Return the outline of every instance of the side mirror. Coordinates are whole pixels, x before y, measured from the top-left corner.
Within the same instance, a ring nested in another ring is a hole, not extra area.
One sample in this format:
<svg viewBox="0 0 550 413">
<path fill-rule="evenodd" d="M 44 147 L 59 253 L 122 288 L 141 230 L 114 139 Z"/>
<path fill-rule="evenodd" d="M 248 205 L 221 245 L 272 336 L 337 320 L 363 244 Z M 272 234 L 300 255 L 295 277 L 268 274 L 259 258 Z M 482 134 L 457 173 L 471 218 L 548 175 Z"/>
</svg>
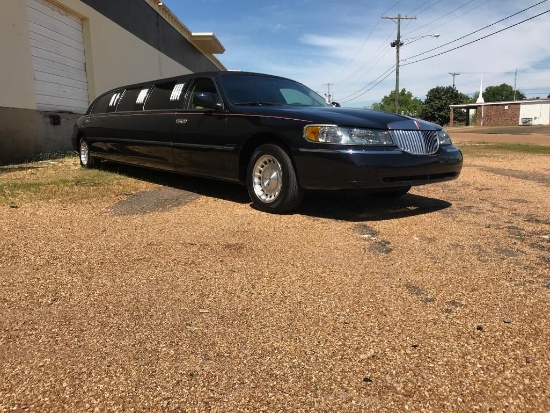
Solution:
<svg viewBox="0 0 550 413">
<path fill-rule="evenodd" d="M 341 105 L 337 102 L 333 102 L 331 103 L 333 107 L 341 107 Z"/>
<path fill-rule="evenodd" d="M 194 92 L 193 97 L 193 104 L 196 108 L 197 106 L 209 109 L 220 110 L 223 108 L 223 105 L 217 101 L 214 93 L 208 92 Z"/>
</svg>

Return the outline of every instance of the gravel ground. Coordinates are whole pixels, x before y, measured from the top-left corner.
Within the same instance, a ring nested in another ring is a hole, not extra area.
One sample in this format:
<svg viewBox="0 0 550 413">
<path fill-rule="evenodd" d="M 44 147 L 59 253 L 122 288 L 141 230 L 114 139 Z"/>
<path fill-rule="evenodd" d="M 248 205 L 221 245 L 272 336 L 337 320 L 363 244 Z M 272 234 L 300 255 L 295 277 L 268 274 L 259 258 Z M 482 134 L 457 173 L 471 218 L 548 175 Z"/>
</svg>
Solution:
<svg viewBox="0 0 550 413">
<path fill-rule="evenodd" d="M 550 287 L 550 156 L 504 152 L 496 156 L 476 156 L 468 159 L 458 181 L 416 188 L 400 200 L 380 201 L 352 194 L 310 194 L 297 214 L 276 216 L 251 209 L 244 187 L 180 177 L 167 177 L 168 187 L 146 178 L 139 193 L 78 201 L 59 200 L 0 207 L 0 412 L 300 412 L 391 412 L 395 411 L 434 412 L 550 412 L 550 334 L 548 310 Z M 77 167 L 73 158 L 48 167 Z"/>
</svg>

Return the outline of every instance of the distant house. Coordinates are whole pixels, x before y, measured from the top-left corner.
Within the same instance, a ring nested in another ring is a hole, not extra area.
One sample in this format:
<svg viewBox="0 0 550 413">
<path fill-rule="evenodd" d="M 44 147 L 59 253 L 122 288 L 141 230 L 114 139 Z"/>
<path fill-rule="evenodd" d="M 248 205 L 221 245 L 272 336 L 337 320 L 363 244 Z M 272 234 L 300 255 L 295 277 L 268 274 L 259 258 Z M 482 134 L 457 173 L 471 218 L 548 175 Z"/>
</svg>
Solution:
<svg viewBox="0 0 550 413">
<path fill-rule="evenodd" d="M 225 70 L 224 65 L 213 55 L 224 53 L 223 47 L 213 33 L 192 33 L 158 0 L 0 0 L 0 53 L 2 57 L 0 63 L 0 163 L 15 162 L 31 158 L 43 152 L 70 150 L 70 137 L 74 121 L 98 95 L 119 85 L 195 72 Z"/>
<path fill-rule="evenodd" d="M 476 125 L 481 126 L 501 126 L 524 125 L 546 125 L 550 124 L 550 99 L 537 99 L 535 100 L 528 100 L 504 102 L 495 102 L 466 104 L 450 105 L 450 124 L 454 125 L 454 114 L 456 110 L 463 110 L 467 111 L 467 126 L 470 123 L 471 115 L 476 114 Z"/>
</svg>

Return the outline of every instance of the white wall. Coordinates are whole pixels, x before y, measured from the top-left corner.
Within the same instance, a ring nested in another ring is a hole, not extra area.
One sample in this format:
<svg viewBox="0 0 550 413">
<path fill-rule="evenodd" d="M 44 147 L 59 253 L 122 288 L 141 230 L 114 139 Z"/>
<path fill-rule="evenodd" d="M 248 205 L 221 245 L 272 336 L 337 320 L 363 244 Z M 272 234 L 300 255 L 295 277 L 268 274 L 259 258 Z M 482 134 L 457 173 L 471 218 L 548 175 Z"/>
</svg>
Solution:
<svg viewBox="0 0 550 413">
<path fill-rule="evenodd" d="M 91 8 L 78 0 L 62 0 L 65 5 L 83 17 L 84 35 L 89 94 L 90 101 L 105 91 L 121 85 L 177 75 L 191 72 L 188 68 L 171 59 Z"/>
<path fill-rule="evenodd" d="M 38 111 L 28 21 L 27 0 L 0 0 L 0 164 L 28 160 L 43 152 L 70 150 L 70 135 L 77 115 L 61 115 L 61 125 L 54 123 L 48 112 Z M 149 80 L 190 73 L 190 69 L 165 55 L 79 0 L 55 0 L 54 4 L 82 19 L 89 103 L 102 93 L 117 86 Z M 197 51 L 190 60 L 202 55 Z M 189 63 L 192 67 L 197 61 Z"/>
<path fill-rule="evenodd" d="M 112 88 L 126 84 L 192 72 L 188 68 L 173 60 L 119 26 L 79 0 L 56 0 L 57 5 L 82 18 L 83 22 L 86 64 L 88 83 L 88 94 L 90 102 L 100 94 Z M 27 18 L 27 0 L 0 0 L 0 55 L 0 107 L 36 109 L 36 102 L 33 70 Z"/>
<path fill-rule="evenodd" d="M 522 102 L 520 108 L 520 115 L 519 124 L 522 125 L 522 118 L 529 118 L 533 119 L 532 124 L 535 125 L 546 125 L 550 124 L 550 102 L 539 103 L 535 102 Z"/>
<path fill-rule="evenodd" d="M 27 108 L 36 108 L 36 104 L 33 69 L 32 64 L 30 42 L 28 30 L 26 1 L 16 0 L 0 0 L 0 85 L 0 107 Z"/>
</svg>

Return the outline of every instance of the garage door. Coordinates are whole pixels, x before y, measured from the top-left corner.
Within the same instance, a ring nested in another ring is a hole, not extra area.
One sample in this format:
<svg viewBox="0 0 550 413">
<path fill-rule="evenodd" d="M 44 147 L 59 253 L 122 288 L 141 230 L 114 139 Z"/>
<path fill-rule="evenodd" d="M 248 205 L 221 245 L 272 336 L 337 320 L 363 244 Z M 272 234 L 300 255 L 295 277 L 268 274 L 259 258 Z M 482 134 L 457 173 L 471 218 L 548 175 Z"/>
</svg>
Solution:
<svg viewBox="0 0 550 413">
<path fill-rule="evenodd" d="M 31 50 L 34 71 L 37 106 L 37 110 L 50 111 L 65 111 L 77 113 L 84 113 L 88 106 L 88 96 L 82 26 L 81 19 L 72 15 L 55 5 L 45 0 L 27 0 Z"/>
<path fill-rule="evenodd" d="M 550 122 L 550 103 L 523 102 L 522 102 L 520 106 L 520 125 L 524 124 L 541 125 L 548 125 Z"/>
</svg>

